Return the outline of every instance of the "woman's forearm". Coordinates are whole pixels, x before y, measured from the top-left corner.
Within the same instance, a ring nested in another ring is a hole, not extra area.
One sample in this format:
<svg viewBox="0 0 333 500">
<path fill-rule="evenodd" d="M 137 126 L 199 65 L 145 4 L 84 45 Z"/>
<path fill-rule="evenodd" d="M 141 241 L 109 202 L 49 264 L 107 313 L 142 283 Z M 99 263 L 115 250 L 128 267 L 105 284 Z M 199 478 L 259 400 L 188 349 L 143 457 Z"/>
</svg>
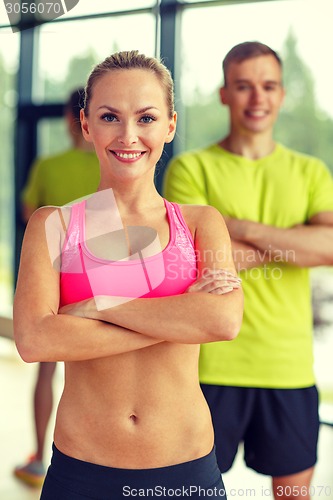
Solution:
<svg viewBox="0 0 333 500">
<path fill-rule="evenodd" d="M 64 314 L 53 314 L 49 313 L 37 322 L 20 321 L 18 316 L 14 322 L 14 335 L 18 350 L 23 360 L 27 362 L 48 361 L 76 361 L 100 358 L 124 353 L 144 348 L 161 342 L 161 339 L 156 339 L 119 326 L 92 319 L 81 318 Z"/>
<path fill-rule="evenodd" d="M 105 297 L 105 307 L 98 311 L 91 302 L 86 314 L 92 317 L 134 330 L 160 340 L 178 343 L 198 344 L 220 340 L 231 340 L 238 334 L 242 319 L 242 308 L 243 298 L 241 289 L 236 289 L 231 292 L 223 295 L 213 295 L 209 293 L 191 293 L 168 297 L 148 299 L 136 299 L 115 307 L 107 308 L 108 297 Z"/>
</svg>

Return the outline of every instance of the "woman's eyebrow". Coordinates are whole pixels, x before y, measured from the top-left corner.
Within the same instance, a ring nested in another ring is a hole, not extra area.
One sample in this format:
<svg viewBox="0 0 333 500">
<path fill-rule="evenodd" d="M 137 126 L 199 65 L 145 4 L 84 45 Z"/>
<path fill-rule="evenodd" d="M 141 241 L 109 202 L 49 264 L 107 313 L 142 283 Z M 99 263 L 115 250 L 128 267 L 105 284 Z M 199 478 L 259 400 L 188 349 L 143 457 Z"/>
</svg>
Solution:
<svg viewBox="0 0 333 500">
<path fill-rule="evenodd" d="M 136 111 L 135 110 L 135 114 L 141 114 L 146 112 L 150 110 L 157 110 L 158 112 L 158 108 L 157 107 L 152 105 L 148 105 L 143 108 L 141 108 Z M 111 112 L 116 114 L 120 114 L 122 112 L 116 108 L 111 107 L 113 106 L 106 105 L 102 105 L 98 107 L 98 110 L 102 109 L 106 109 Z"/>
</svg>

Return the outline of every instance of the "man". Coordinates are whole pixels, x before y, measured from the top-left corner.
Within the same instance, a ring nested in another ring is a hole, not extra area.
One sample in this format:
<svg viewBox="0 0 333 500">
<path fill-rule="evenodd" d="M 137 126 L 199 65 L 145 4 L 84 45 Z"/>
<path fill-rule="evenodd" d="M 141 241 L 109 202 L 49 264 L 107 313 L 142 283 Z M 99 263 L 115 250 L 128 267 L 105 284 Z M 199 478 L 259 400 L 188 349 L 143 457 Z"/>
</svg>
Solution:
<svg viewBox="0 0 333 500">
<path fill-rule="evenodd" d="M 297 498 L 310 499 L 309 488 L 315 465 L 319 423 L 318 414 L 318 397 L 313 373 L 312 320 L 308 267 L 333 264 L 333 180 L 326 166 L 319 160 L 288 149 L 274 142 L 273 130 L 285 93 L 282 82 L 282 63 L 275 51 L 260 42 L 244 42 L 232 48 L 223 61 L 224 84 L 220 91 L 221 102 L 229 109 L 230 127 L 228 135 L 218 143 L 197 151 L 182 154 L 171 161 L 165 176 L 165 198 L 175 202 L 213 205 L 223 214 L 232 240 L 235 262 L 243 280 L 245 303 L 243 326 L 237 339 L 230 343 L 220 343 L 202 346 L 200 358 L 200 377 L 203 391 L 211 408 L 216 438 L 217 454 L 221 471 L 226 472 L 232 465 L 240 441 L 244 441 L 245 464 L 259 472 L 271 476 L 275 499 Z"/>
<path fill-rule="evenodd" d="M 37 159 L 32 166 L 27 184 L 22 195 L 22 208 L 23 218 L 26 223 L 34 211 L 39 207 L 47 205 L 61 206 L 92 193 L 96 191 L 99 183 L 100 175 L 98 159 L 90 144 L 85 141 L 81 132 L 80 111 L 83 106 L 84 88 L 78 88 L 72 92 L 65 106 L 65 117 L 69 135 L 73 146 L 64 152 L 47 158 Z M 15 476 L 24 482 L 37 487 L 42 485 L 46 471 L 43 463 L 44 445 L 48 423 L 52 412 L 53 402 L 52 382 L 56 364 L 52 362 L 41 362 L 39 368 L 34 393 L 34 411 L 36 442 L 36 450 L 26 463 L 18 467 L 14 471 Z"/>
</svg>

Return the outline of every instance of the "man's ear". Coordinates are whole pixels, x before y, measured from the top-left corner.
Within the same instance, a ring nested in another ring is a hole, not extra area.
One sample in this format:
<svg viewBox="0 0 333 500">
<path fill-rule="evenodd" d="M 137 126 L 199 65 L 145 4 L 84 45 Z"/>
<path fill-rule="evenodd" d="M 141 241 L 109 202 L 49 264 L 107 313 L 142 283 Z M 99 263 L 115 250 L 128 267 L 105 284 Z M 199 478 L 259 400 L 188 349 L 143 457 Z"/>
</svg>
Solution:
<svg viewBox="0 0 333 500">
<path fill-rule="evenodd" d="M 165 141 L 165 143 L 171 143 L 175 135 L 176 130 L 177 118 L 177 114 L 175 111 L 171 120 L 170 120 L 168 132 Z"/>
<path fill-rule="evenodd" d="M 86 117 L 85 113 L 83 109 L 81 109 L 80 112 L 80 117 L 82 134 L 84 138 L 87 142 L 92 142 L 91 136 L 90 135 L 88 121 Z"/>
<path fill-rule="evenodd" d="M 224 86 L 219 89 L 220 101 L 223 105 L 227 105 L 228 103 L 227 94 L 227 90 L 225 86 Z"/>
</svg>

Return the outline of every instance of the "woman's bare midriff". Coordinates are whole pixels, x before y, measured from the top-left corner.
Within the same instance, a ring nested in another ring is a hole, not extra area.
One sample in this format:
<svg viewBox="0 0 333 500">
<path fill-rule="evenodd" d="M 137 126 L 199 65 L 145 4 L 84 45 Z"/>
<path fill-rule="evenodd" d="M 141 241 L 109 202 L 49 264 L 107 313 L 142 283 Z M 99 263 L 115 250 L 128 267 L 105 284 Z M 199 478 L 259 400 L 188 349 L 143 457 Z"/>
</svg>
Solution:
<svg viewBox="0 0 333 500">
<path fill-rule="evenodd" d="M 90 361 L 65 363 L 65 388 L 58 408 L 54 440 L 58 449 L 67 455 L 82 460 L 111 467 L 133 469 L 140 469 L 162 467 L 192 460 L 207 455 L 213 447 L 213 429 L 209 410 L 200 388 L 198 380 L 198 364 L 199 346 L 164 343 L 125 354 Z"/>
</svg>

